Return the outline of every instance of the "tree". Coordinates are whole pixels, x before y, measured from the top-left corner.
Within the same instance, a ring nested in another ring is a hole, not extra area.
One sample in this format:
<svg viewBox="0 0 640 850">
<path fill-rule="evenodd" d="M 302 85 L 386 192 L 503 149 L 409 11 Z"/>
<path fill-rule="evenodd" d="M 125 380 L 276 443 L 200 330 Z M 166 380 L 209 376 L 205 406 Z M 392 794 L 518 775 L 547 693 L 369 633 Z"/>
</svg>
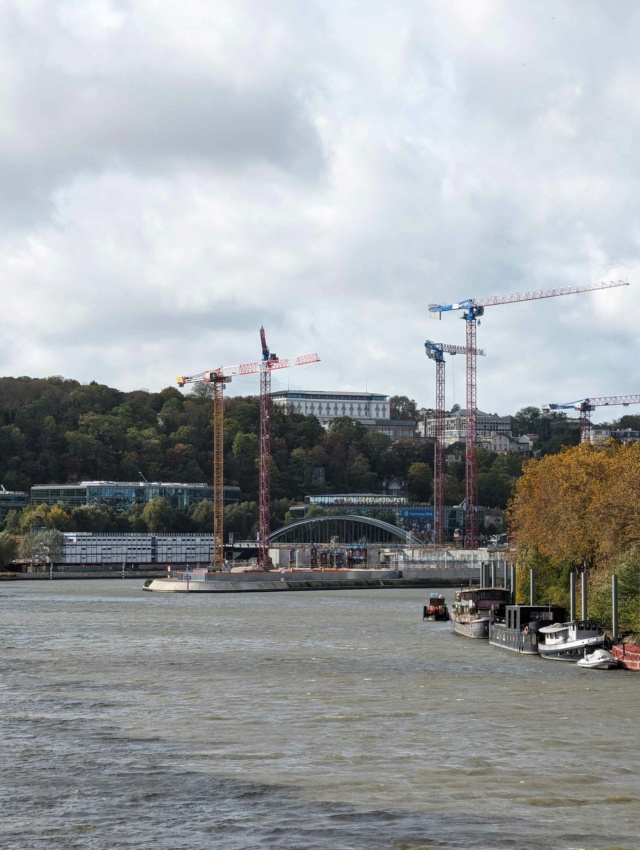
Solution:
<svg viewBox="0 0 640 850">
<path fill-rule="evenodd" d="M 519 424 L 521 433 L 537 433 L 537 428 L 542 415 L 539 407 L 529 406 L 523 408 L 516 413 L 515 418 Z"/>
<path fill-rule="evenodd" d="M 14 537 L 6 531 L 3 531 L 0 535 L 0 567 L 6 567 L 16 558 L 18 548 Z"/>
<path fill-rule="evenodd" d="M 242 539 L 248 540 L 252 540 L 256 539 L 257 527 L 258 511 L 256 502 L 242 502 L 242 503 L 226 506 L 224 513 L 224 527 L 226 532 L 236 534 Z"/>
<path fill-rule="evenodd" d="M 428 464 L 420 462 L 414 462 L 409 468 L 407 476 L 407 489 L 410 500 L 420 502 L 426 502 L 431 498 L 433 491 L 433 472 L 431 468 Z"/>
<path fill-rule="evenodd" d="M 508 502 L 511 497 L 515 483 L 515 479 L 503 473 L 492 470 L 486 472 L 480 472 L 478 476 L 478 499 L 480 504 L 490 508 L 499 508 L 503 509 L 507 507 Z"/>
<path fill-rule="evenodd" d="M 122 529 L 116 513 L 113 507 L 102 504 L 93 504 L 76 508 L 71 513 L 71 520 L 74 526 L 77 531 L 100 533 L 116 532 Z"/>
<path fill-rule="evenodd" d="M 390 397 L 390 418 L 397 420 L 411 420 L 416 422 L 420 419 L 416 402 L 406 396 L 400 395 L 395 395 Z"/>
<path fill-rule="evenodd" d="M 204 500 L 191 508 L 189 514 L 194 530 L 199 532 L 212 533 L 213 527 L 213 503 L 209 500 Z"/>
<path fill-rule="evenodd" d="M 152 501 L 147 503 L 142 510 L 142 519 L 148 532 L 155 532 L 166 533 L 176 530 L 176 513 L 165 498 L 157 498 Z"/>
<path fill-rule="evenodd" d="M 30 531 L 24 536 L 22 541 L 19 546 L 19 553 L 21 557 L 41 560 L 46 563 L 49 562 L 57 562 L 62 560 L 64 551 L 64 537 L 61 532 L 51 529 L 46 530 Z"/>
</svg>

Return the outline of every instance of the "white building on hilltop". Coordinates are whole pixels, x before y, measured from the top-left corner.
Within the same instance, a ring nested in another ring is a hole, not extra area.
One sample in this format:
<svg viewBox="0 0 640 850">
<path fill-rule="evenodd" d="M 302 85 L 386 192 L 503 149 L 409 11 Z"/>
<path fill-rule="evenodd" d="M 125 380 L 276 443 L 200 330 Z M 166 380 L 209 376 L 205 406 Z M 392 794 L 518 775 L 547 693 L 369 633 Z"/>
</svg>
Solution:
<svg viewBox="0 0 640 850">
<path fill-rule="evenodd" d="M 375 393 L 339 392 L 287 390 L 272 392 L 272 399 L 274 404 L 285 407 L 287 413 L 295 413 L 314 416 L 326 427 L 336 417 L 348 417 L 364 423 L 373 420 L 390 420 L 390 400 L 388 396 Z"/>
</svg>

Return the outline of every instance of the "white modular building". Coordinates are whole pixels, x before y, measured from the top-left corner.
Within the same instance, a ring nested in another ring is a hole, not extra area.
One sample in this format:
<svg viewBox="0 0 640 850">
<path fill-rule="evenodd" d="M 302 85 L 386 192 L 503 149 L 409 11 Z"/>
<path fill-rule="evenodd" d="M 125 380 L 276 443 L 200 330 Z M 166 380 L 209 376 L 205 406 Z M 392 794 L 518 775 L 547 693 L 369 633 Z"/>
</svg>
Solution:
<svg viewBox="0 0 640 850">
<path fill-rule="evenodd" d="M 212 558 L 212 534 L 182 534 L 160 533 L 155 534 L 133 533 L 110 533 L 66 532 L 64 536 L 63 564 L 86 565 L 107 564 L 111 565 L 196 564 L 209 564 Z"/>
</svg>

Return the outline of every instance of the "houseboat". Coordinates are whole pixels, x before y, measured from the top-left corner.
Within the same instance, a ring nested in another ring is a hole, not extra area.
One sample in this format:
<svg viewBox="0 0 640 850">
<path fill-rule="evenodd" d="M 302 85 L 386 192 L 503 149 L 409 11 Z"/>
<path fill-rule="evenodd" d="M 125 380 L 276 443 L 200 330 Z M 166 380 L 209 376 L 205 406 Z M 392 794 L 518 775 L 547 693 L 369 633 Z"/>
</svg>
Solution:
<svg viewBox="0 0 640 850">
<path fill-rule="evenodd" d="M 452 627 L 455 634 L 476 639 L 489 639 L 489 624 L 498 608 L 511 602 L 511 592 L 505 588 L 489 587 L 480 588 L 469 588 L 456 591 L 455 600 L 451 614 Z"/>
<path fill-rule="evenodd" d="M 539 651 L 540 636 L 539 632 L 542 627 L 550 624 L 564 621 L 566 614 L 565 608 L 558 606 L 539 606 L 506 604 L 495 609 L 494 616 L 489 625 L 489 644 L 528 655 L 537 655 Z"/>
<path fill-rule="evenodd" d="M 538 642 L 539 653 L 542 657 L 554 660 L 576 662 L 587 653 L 605 645 L 605 635 L 597 621 L 587 620 L 577 620 L 572 622 L 562 623 L 554 623 L 540 628 L 539 633 L 543 639 Z"/>
</svg>

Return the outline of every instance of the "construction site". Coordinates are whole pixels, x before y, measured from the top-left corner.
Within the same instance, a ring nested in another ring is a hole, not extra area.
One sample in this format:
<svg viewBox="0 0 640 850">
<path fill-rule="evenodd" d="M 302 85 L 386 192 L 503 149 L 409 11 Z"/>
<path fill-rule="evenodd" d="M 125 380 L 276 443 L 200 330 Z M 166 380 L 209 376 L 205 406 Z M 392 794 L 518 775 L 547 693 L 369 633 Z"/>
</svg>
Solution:
<svg viewBox="0 0 640 850">
<path fill-rule="evenodd" d="M 224 389 L 234 377 L 258 373 L 260 377 L 259 486 L 257 550 L 255 564 L 256 570 L 346 568 L 355 564 L 383 566 L 378 544 L 386 543 L 391 546 L 389 558 L 411 567 L 444 569 L 455 560 L 474 569 L 487 555 L 486 550 L 479 552 L 478 506 L 477 358 L 485 356 L 485 350 L 477 347 L 477 326 L 487 307 L 573 295 L 628 285 L 626 281 L 617 280 L 586 285 L 523 292 L 475 299 L 469 298 L 449 304 L 431 304 L 428 309 L 429 317 L 441 320 L 444 313 L 461 312 L 466 331 L 465 346 L 426 340 L 425 353 L 435 364 L 435 414 L 433 504 L 433 541 L 426 543 L 399 529 L 361 517 L 333 517 L 324 519 L 334 521 L 334 532 L 329 538 L 321 532 L 322 523 L 301 521 L 271 534 L 271 374 L 274 370 L 320 362 L 317 353 L 281 360 L 268 346 L 264 329 L 260 328 L 261 360 L 230 367 L 220 367 L 177 379 L 178 386 L 199 382 L 212 385 L 213 415 L 213 523 L 210 571 L 228 571 L 238 556 L 225 556 L 223 491 Z M 445 355 L 463 354 L 466 359 L 465 470 L 464 528 L 461 533 L 462 545 L 457 551 L 445 546 L 445 499 L 444 495 L 445 463 L 444 423 L 445 419 Z M 639 403 L 640 395 L 586 398 L 566 404 L 547 404 L 547 410 L 575 409 L 579 412 L 581 441 L 590 437 L 590 413 L 598 406 Z M 356 529 L 356 520 L 377 528 L 376 532 L 390 535 L 385 539 L 378 537 L 375 557 L 370 547 L 371 534 Z M 307 538 L 294 539 L 287 548 L 285 536 L 295 525 L 307 525 Z M 336 526 L 337 520 L 349 520 L 353 527 L 350 532 Z M 362 545 L 357 558 L 353 553 L 359 541 Z"/>
</svg>

